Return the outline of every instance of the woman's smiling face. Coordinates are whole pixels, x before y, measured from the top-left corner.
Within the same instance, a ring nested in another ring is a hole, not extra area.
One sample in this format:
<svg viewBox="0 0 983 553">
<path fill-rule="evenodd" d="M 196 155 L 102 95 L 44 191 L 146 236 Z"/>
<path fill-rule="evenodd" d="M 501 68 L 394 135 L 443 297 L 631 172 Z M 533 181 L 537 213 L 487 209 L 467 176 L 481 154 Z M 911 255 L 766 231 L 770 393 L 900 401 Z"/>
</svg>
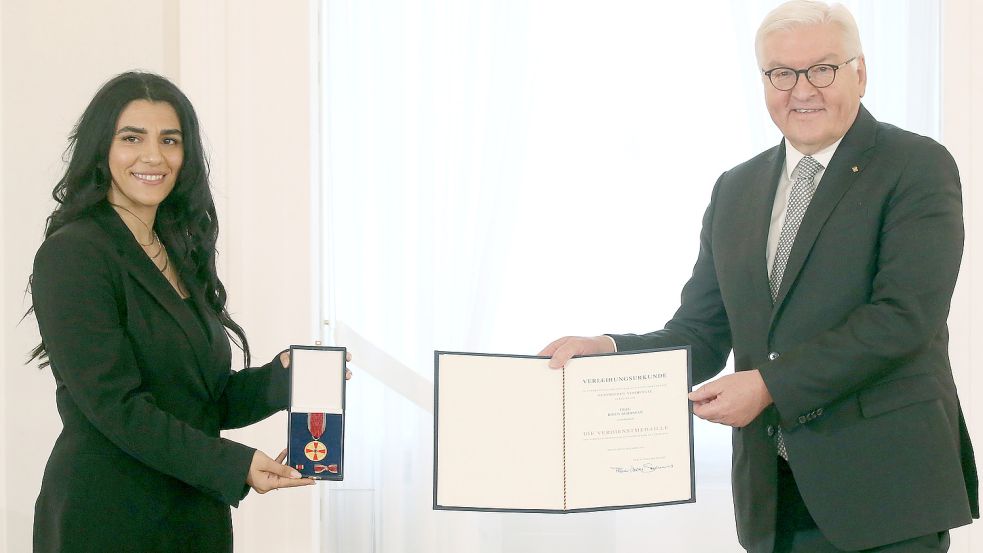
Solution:
<svg viewBox="0 0 983 553">
<path fill-rule="evenodd" d="M 109 152 L 109 166 L 113 182 L 107 196 L 111 203 L 127 208 L 142 218 L 152 219 L 158 207 L 174 188 L 184 155 L 181 127 L 177 113 L 169 103 L 144 100 L 135 100 L 126 106 L 119 117 Z"/>
</svg>

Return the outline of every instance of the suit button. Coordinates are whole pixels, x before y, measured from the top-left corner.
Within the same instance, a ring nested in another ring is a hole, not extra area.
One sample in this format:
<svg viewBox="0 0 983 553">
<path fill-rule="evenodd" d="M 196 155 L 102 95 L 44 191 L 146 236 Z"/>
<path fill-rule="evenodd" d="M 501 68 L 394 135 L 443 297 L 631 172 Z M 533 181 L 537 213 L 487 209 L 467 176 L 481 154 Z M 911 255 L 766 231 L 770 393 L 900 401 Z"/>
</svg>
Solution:
<svg viewBox="0 0 983 553">
<path fill-rule="evenodd" d="M 773 361 L 779 358 L 780 354 L 777 352 L 770 352 L 767 356 L 769 360 Z"/>
<path fill-rule="evenodd" d="M 775 432 L 775 430 L 774 426 L 770 425 L 768 425 L 766 429 L 767 435 L 770 437 L 774 436 Z"/>
<path fill-rule="evenodd" d="M 798 422 L 801 424 L 805 424 L 809 419 L 804 415 L 798 417 Z"/>
</svg>

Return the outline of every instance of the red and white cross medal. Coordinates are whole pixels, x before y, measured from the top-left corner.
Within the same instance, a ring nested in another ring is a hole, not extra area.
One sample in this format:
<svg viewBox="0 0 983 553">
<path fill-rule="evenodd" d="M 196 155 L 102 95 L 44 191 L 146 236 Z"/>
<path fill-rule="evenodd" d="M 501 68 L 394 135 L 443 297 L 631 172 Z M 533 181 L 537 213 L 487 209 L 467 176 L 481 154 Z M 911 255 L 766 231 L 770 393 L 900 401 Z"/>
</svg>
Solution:
<svg viewBox="0 0 983 553">
<path fill-rule="evenodd" d="M 326 446 L 318 440 L 325 430 L 326 424 L 326 418 L 324 413 L 308 413 L 308 428 L 314 440 L 306 445 L 304 449 L 305 456 L 312 461 L 319 461 L 325 458 L 328 452 Z"/>
</svg>

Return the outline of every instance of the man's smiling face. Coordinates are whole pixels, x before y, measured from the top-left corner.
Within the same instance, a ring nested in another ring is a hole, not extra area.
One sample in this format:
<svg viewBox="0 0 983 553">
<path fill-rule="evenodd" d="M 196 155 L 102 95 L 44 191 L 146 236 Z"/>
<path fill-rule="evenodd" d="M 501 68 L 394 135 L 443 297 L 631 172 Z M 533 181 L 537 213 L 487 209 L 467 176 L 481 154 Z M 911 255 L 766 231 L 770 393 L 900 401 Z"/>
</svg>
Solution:
<svg viewBox="0 0 983 553">
<path fill-rule="evenodd" d="M 766 104 L 771 118 L 789 142 L 800 152 L 811 155 L 834 143 L 844 135 L 855 120 L 866 85 L 866 72 L 864 58 L 857 52 L 844 52 L 842 30 L 834 24 L 820 24 L 773 32 L 763 39 L 761 54 L 762 69 L 768 70 L 778 67 L 804 69 L 816 64 L 838 65 L 857 55 L 857 61 L 839 67 L 832 85 L 822 88 L 814 87 L 804 75 L 800 75 L 794 88 L 783 92 L 774 87 L 767 76 L 762 75 Z"/>
</svg>

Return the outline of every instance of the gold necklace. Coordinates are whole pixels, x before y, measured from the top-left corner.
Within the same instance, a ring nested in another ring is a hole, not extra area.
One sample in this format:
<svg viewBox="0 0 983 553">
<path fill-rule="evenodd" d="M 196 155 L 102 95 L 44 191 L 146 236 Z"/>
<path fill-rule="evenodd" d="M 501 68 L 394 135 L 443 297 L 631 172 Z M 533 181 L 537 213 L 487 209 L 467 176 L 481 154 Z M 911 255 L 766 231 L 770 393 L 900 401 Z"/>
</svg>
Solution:
<svg viewBox="0 0 983 553">
<path fill-rule="evenodd" d="M 168 256 L 164 245 L 156 231 L 151 229 L 139 216 L 124 206 L 110 202 L 112 206 L 127 212 L 139 221 L 151 234 L 151 240 L 148 244 L 144 244 L 134 235 L 138 243 L 144 248 L 145 252 L 161 273 L 165 272 L 169 265 Z M 156 260 L 162 253 L 164 253 L 164 263 L 163 267 L 158 266 Z M 155 244 L 159 245 L 157 252 L 151 255 L 147 249 Z"/>
<path fill-rule="evenodd" d="M 159 241 L 156 231 L 152 230 L 139 216 L 124 206 L 110 202 L 109 202 L 111 206 L 127 212 L 139 221 L 147 230 L 151 235 L 151 242 L 144 244 L 137 239 L 138 243 L 145 248 L 153 245 L 154 243 Z"/>
<path fill-rule="evenodd" d="M 145 246 L 145 251 L 152 260 L 153 260 L 157 259 L 164 250 L 164 246 L 162 242 L 160 242 L 160 246 L 158 249 L 157 253 L 150 255 L 149 252 L 146 252 L 146 248 Z"/>
<path fill-rule="evenodd" d="M 161 243 L 161 251 L 164 251 L 164 256 L 163 258 L 164 264 L 162 268 L 159 268 L 160 272 L 166 275 L 166 271 L 169 265 L 169 257 L 166 252 L 164 248 L 163 243 Z M 158 256 L 159 254 L 161 252 L 158 252 Z M 150 259 L 154 259 L 153 257 Z M 156 267 L 156 261 L 155 264 Z"/>
</svg>

